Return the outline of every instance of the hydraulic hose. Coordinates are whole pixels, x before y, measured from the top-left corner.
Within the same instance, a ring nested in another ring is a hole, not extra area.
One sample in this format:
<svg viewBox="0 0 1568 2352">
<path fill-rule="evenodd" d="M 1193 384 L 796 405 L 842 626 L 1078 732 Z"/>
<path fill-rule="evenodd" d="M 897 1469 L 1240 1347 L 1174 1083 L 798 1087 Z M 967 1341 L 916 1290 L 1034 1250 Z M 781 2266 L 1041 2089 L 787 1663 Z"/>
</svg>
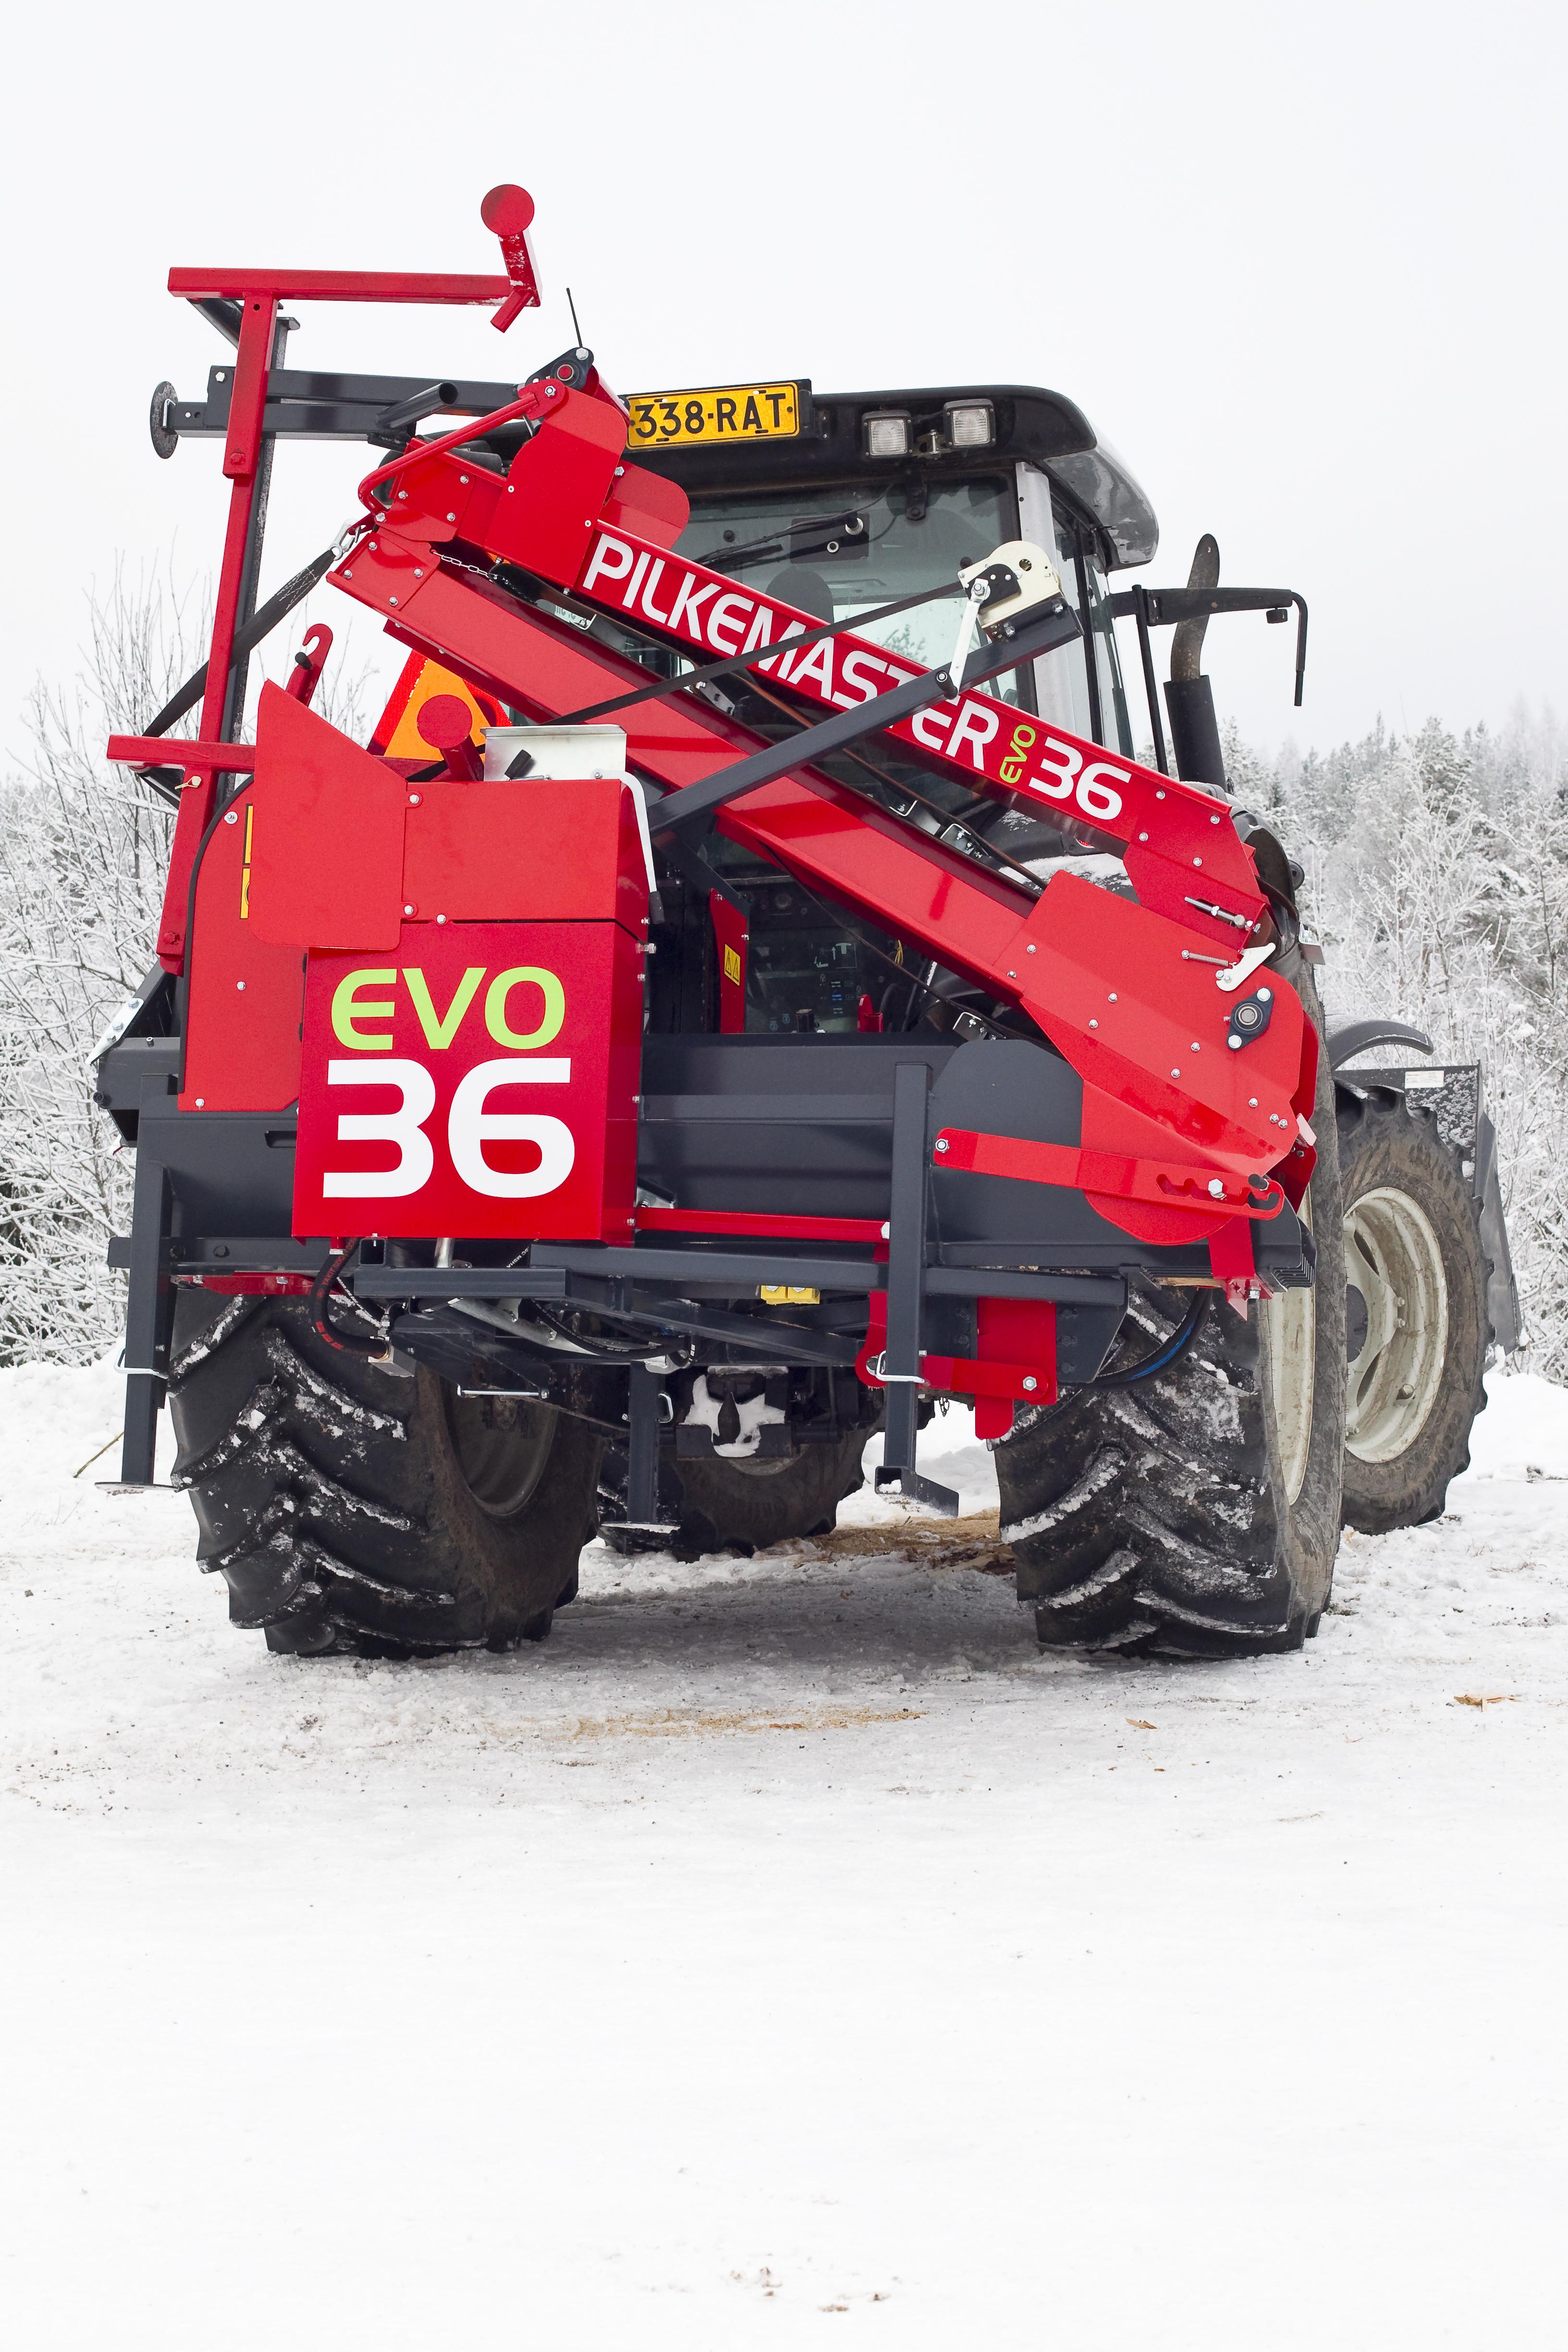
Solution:
<svg viewBox="0 0 1568 2352">
<path fill-rule="evenodd" d="M 1110 1374 L 1102 1374 L 1085 1385 L 1099 1389 L 1121 1389 L 1151 1377 L 1175 1362 L 1192 1344 L 1206 1316 L 1211 1292 L 1206 1288 L 1198 1288 L 1184 1318 L 1165 1340 L 1152 1352 L 1130 1367 Z"/>
<path fill-rule="evenodd" d="M 337 1253 L 329 1256 L 308 1296 L 312 1326 L 320 1338 L 334 1350 L 373 1360 L 384 1357 L 387 1349 L 384 1336 L 369 1342 L 333 1329 L 326 1318 L 330 1292 L 360 1243 L 357 1237 Z"/>
</svg>

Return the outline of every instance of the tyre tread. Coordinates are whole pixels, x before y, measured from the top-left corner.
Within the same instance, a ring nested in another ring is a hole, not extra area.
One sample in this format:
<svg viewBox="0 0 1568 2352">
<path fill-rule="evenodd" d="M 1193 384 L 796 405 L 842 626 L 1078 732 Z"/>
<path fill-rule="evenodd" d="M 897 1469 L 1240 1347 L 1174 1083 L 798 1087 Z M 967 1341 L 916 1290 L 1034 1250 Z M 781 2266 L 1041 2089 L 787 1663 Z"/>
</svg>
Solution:
<svg viewBox="0 0 1568 2352">
<path fill-rule="evenodd" d="M 216 1300 L 212 1293 L 181 1292 L 170 1405 L 179 1447 L 173 1479 L 189 1492 L 199 1521 L 198 1561 L 228 1584 L 231 1622 L 265 1633 L 269 1647 L 302 1654 L 430 1655 L 458 1648 L 509 1645 L 548 1620 L 556 1596 L 575 1579 L 578 1552 L 590 1535 L 599 1442 L 581 1423 L 558 1423 L 540 1488 L 510 1521 L 485 1517 L 461 1479 L 438 1381 L 424 1371 L 410 1381 L 354 1358 L 328 1362 L 298 1300 Z"/>
</svg>

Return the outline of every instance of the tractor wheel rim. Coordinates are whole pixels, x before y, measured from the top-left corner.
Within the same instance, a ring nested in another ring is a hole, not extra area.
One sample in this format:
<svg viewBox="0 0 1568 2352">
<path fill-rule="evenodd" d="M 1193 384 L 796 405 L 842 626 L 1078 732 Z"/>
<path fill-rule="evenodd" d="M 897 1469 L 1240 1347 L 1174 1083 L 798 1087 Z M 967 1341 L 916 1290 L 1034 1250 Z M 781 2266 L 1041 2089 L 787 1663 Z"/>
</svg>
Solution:
<svg viewBox="0 0 1568 2352">
<path fill-rule="evenodd" d="M 526 1507 L 542 1476 L 555 1435 L 556 1415 L 546 1409 L 514 1402 L 448 1395 L 447 1410 L 457 1463 L 472 1500 L 490 1517 L 509 1519 Z"/>
<path fill-rule="evenodd" d="M 1357 1459 L 1373 1464 L 1392 1462 L 1413 1444 L 1430 1415 L 1441 1385 L 1447 1343 L 1448 1307 L 1442 1253 L 1435 1230 L 1421 1206 L 1406 1192 L 1388 1186 L 1363 1194 L 1348 1208 L 1343 1221 L 1347 1284 L 1361 1294 L 1367 1314 L 1359 1350 L 1347 1365 L 1346 1446 Z"/>
<path fill-rule="evenodd" d="M 1267 1325 L 1269 1375 L 1281 1475 L 1287 1503 L 1293 1507 L 1305 1484 L 1310 1454 L 1315 1392 L 1316 1301 L 1313 1288 L 1281 1290 L 1262 1309 Z M 1302 1222 L 1310 1225 L 1310 1213 L 1303 1202 Z"/>
</svg>

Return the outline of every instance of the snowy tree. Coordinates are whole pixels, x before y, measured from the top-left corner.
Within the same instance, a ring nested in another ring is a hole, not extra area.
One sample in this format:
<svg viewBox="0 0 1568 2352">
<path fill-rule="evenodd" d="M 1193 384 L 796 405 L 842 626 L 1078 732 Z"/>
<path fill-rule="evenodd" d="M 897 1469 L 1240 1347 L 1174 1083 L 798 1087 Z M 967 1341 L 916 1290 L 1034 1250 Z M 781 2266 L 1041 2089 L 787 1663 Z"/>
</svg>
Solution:
<svg viewBox="0 0 1568 2352">
<path fill-rule="evenodd" d="M 150 967 L 173 814 L 162 798 L 101 757 L 110 731 L 136 731 L 199 663 L 200 612 L 168 577 L 129 585 L 118 576 L 107 598 L 92 604 L 85 670 L 68 692 L 37 688 L 28 711 L 29 771 L 6 783 L 0 823 L 0 1360 L 88 1360 L 116 1339 L 121 1314 L 120 1285 L 103 1265 L 108 1237 L 128 1218 L 130 1167 L 112 1126 L 90 1104 L 89 1055 L 109 1018 Z"/>
<path fill-rule="evenodd" d="M 1433 720 L 1405 742 L 1378 725 L 1361 743 L 1273 762 L 1271 820 L 1307 870 L 1302 908 L 1325 942 L 1323 994 L 1332 1022 L 1386 1013 L 1427 1031 L 1444 1059 L 1483 1062 L 1489 1107 L 1499 1129 L 1504 1199 L 1527 1328 L 1528 1362 L 1557 1379 L 1568 1377 L 1568 1169 L 1561 1143 L 1568 1113 L 1568 1037 L 1563 1018 L 1568 976 L 1568 746 L 1550 712 L 1535 719 L 1521 709 L 1500 738 L 1479 727 L 1458 738 Z"/>
<path fill-rule="evenodd" d="M 0 1360 L 88 1360 L 120 1341 L 124 1285 L 104 1265 L 109 1234 L 128 1230 L 132 1162 L 110 1121 L 91 1104 L 90 1056 L 112 1015 L 152 967 L 174 812 L 153 788 L 102 757 L 110 732 L 139 732 L 206 656 L 207 611 L 202 596 L 167 573 L 130 583 L 118 574 L 105 597 L 92 599 L 81 673 L 68 689 L 36 688 L 26 715 L 30 753 L 25 772 L 0 787 Z M 351 734 L 361 730 L 362 677 L 325 681 L 316 706 Z M 306 607 L 274 645 L 272 666 L 281 674 L 309 620 Z M 198 716 L 193 711 L 177 734 L 194 734 Z"/>
</svg>

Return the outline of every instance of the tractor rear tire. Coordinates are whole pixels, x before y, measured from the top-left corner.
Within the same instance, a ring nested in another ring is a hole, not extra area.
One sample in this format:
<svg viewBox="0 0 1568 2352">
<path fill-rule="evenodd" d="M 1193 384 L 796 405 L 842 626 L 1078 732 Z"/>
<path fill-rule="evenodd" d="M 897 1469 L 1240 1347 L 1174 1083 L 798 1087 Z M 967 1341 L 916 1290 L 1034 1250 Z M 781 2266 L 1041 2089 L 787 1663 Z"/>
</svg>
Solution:
<svg viewBox="0 0 1568 2352">
<path fill-rule="evenodd" d="M 1456 1150 L 1443 1141 L 1431 1111 L 1386 1090 L 1342 1100 L 1340 1119 L 1347 1288 L 1347 1413 L 1343 1518 L 1359 1530 L 1376 1534 L 1436 1518 L 1444 1510 L 1449 1481 L 1468 1466 L 1471 1424 L 1488 1402 L 1482 1379 L 1491 1334 L 1487 1300 L 1489 1271 L 1479 1232 L 1479 1210 Z"/>
<path fill-rule="evenodd" d="M 198 1524 L 200 1564 L 227 1580 L 231 1622 L 264 1632 L 269 1649 L 300 1655 L 428 1656 L 466 1647 L 504 1648 L 548 1634 L 553 1609 L 574 1595 L 579 1551 L 591 1537 L 601 1439 L 584 1423 L 524 1400 L 467 1398 L 423 1367 L 405 1378 L 325 1344 L 300 1300 L 225 1297 L 182 1286 L 177 1302 L 170 1407 L 179 1447 L 174 1478 L 189 1490 Z"/>
<path fill-rule="evenodd" d="M 1314 1116 L 1319 1156 L 1304 1211 L 1318 1243 L 1314 1288 L 1286 1292 L 1243 1318 L 1217 1301 L 1192 1347 L 1168 1370 L 1126 1389 L 1088 1387 L 1069 1393 L 996 1446 L 1003 1539 L 1012 1546 L 1020 1600 L 1034 1603 L 1040 1642 L 1051 1649 L 1177 1657 L 1234 1657 L 1295 1649 L 1314 1632 L 1330 1596 L 1340 1525 L 1343 1437 L 1344 1286 L 1333 1087 L 1323 1054 Z M 1152 1287 L 1134 1301 L 1140 1355 L 1176 1327 L 1187 1297 Z M 1291 952 L 1279 964 L 1321 1030 L 1312 975 Z"/>
<path fill-rule="evenodd" d="M 861 1460 L 870 1431 L 863 1426 L 835 1441 L 803 1444 L 793 1456 L 773 1461 L 724 1458 L 676 1461 L 672 1465 L 681 1494 L 681 1521 L 673 1547 L 695 1556 L 732 1547 L 762 1549 L 775 1543 L 832 1531 L 838 1503 L 862 1486 Z"/>
</svg>

